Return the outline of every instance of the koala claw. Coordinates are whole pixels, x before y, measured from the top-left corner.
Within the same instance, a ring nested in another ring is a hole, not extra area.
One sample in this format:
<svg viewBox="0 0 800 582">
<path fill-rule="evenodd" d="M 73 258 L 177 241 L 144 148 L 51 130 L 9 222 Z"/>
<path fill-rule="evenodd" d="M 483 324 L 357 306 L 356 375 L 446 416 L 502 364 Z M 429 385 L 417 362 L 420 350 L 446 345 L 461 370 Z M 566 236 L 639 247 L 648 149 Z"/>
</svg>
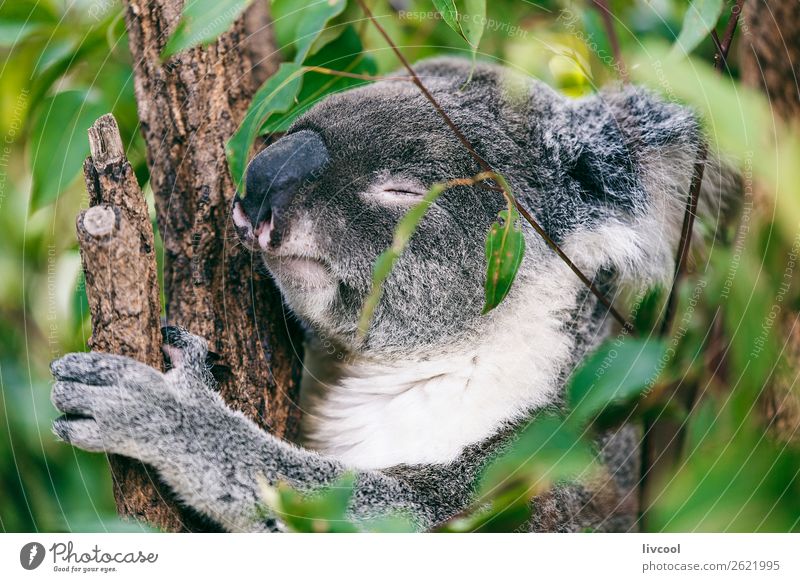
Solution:
<svg viewBox="0 0 800 582">
<path fill-rule="evenodd" d="M 93 418 L 75 417 L 64 415 L 54 421 L 52 427 L 53 432 L 58 438 L 64 442 L 78 447 L 91 452 L 102 452 L 106 451 L 106 446 L 103 439 L 101 430 L 97 422 Z"/>
</svg>

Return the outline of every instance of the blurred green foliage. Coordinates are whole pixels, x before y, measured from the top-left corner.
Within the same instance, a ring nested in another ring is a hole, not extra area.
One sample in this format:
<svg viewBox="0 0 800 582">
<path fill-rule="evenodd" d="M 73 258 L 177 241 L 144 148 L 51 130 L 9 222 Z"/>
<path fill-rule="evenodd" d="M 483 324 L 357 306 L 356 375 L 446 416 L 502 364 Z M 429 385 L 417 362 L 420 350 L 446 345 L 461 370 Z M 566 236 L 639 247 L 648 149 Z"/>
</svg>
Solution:
<svg viewBox="0 0 800 582">
<path fill-rule="evenodd" d="M 595 471 L 590 435 L 627 418 L 653 425 L 667 419 L 681 426 L 679 453 L 666 472 L 648 476 L 643 527 L 653 531 L 783 531 L 800 529 L 800 451 L 766 429 L 761 403 L 765 389 L 786 367 L 782 354 L 786 346 L 780 323 L 800 307 L 796 268 L 800 215 L 798 138 L 776 126 L 766 99 L 739 83 L 735 57 L 729 75 L 718 76 L 711 67 L 714 47 L 706 32 L 720 16 L 720 27 L 728 20 L 728 2 L 647 1 L 611 1 L 626 67 L 633 79 L 697 109 L 704 118 L 710 140 L 745 172 L 747 196 L 742 227 L 736 232 L 713 232 L 716 243 L 695 251 L 693 274 L 682 284 L 672 336 L 659 340 L 652 338 L 665 295 L 658 290 L 631 294 L 630 303 L 642 339 L 615 336 L 574 374 L 569 387 L 569 407 L 564 416 L 540 416 L 521 433 L 514 449 L 491 465 L 481 481 L 481 504 L 441 527 L 442 531 L 488 531 L 513 529 L 528 517 L 527 500 L 553 483 Z M 87 153 L 86 128 L 101 112 L 114 112 L 140 183 L 148 190 L 144 146 L 138 131 L 130 58 L 120 3 L 116 0 L 17 0 L 0 4 L 0 130 L 3 134 L 0 158 L 0 458 L 0 528 L 5 531 L 61 531 L 142 529 L 116 520 L 105 459 L 56 443 L 48 428 L 56 413 L 49 403 L 49 361 L 67 351 L 84 350 L 89 329 L 74 230 L 75 214 L 87 203 L 80 177 L 82 159 Z M 444 53 L 500 61 L 578 98 L 618 79 L 620 70 L 598 12 L 589 3 L 549 0 L 534 4 L 513 0 L 486 2 L 486 19 L 465 27 L 458 14 L 480 14 L 484 3 L 475 1 L 377 0 L 368 4 L 410 61 Z M 330 75 L 328 69 L 373 76 L 399 69 L 398 61 L 355 2 L 271 0 L 283 65 L 258 93 L 244 122 L 227 147 L 232 176 L 240 178 L 257 135 L 284 130 L 295 116 L 324 96 L 370 80 Z M 347 478 L 319 496 L 307 497 L 280 485 L 265 492 L 265 502 L 298 531 L 353 531 L 343 511 L 353 485 Z M 212 40 L 249 2 L 189 0 L 183 20 L 163 56 Z M 389 516 L 359 528 L 377 531 L 406 531 L 412 527 L 402 516 Z M 772 215 L 754 206 L 754 180 L 775 209 Z M 689 392 L 691 400 L 675 398 L 676 388 Z"/>
</svg>

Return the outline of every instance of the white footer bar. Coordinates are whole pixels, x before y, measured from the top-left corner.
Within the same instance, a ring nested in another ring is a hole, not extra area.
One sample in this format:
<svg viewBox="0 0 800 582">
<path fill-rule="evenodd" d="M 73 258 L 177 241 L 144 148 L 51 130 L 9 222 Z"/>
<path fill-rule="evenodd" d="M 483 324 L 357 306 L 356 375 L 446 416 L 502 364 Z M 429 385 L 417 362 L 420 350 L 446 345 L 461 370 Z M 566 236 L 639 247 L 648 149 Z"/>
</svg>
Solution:
<svg viewBox="0 0 800 582">
<path fill-rule="evenodd" d="M 752 580 L 765 581 L 800 580 L 800 534 L 486 534 L 482 535 L 360 534 L 319 535 L 286 534 L 4 534 L 0 536 L 0 580 L 72 580 L 85 579 L 117 581 L 186 580 L 186 576 L 202 576 L 202 580 L 218 578 L 222 582 L 245 580 L 270 581 L 313 580 L 356 582 L 360 580 L 517 580 L 571 580 L 583 575 L 588 580 Z"/>
</svg>

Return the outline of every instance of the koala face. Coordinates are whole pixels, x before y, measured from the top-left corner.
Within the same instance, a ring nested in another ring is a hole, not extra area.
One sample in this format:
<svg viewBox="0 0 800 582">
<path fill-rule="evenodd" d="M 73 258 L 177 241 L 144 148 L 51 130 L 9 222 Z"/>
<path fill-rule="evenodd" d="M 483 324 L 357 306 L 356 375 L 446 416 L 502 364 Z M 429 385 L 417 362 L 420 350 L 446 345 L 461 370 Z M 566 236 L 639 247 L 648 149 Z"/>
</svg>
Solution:
<svg viewBox="0 0 800 582">
<path fill-rule="evenodd" d="M 357 324 L 377 256 L 390 246 L 398 221 L 435 183 L 474 176 L 482 170 L 416 86 L 400 77 L 332 95 L 298 118 L 286 135 L 259 153 L 247 168 L 246 189 L 234 202 L 233 219 L 244 242 L 260 253 L 292 310 L 316 333 L 352 351 L 371 355 L 402 354 L 453 343 L 481 330 L 486 265 L 484 248 L 487 231 L 505 204 L 501 193 L 481 185 L 448 189 L 428 211 L 384 287 L 384 293 L 366 338 L 358 338 Z M 470 62 L 439 58 L 416 66 L 422 81 L 482 157 L 507 178 L 515 193 L 555 240 L 577 249 L 577 260 L 590 272 L 672 271 L 669 263 L 700 134 L 697 123 L 683 107 L 665 103 L 638 88 L 570 102 L 539 82 L 511 78 L 503 68 L 479 64 L 470 77 Z M 551 253 L 532 232 L 526 232 L 527 248 L 518 283 L 500 309 L 514 309 L 513 302 L 537 277 L 538 264 Z"/>
<path fill-rule="evenodd" d="M 384 287 L 384 294 L 367 337 L 361 342 L 355 336 L 362 303 L 371 288 L 372 269 L 378 255 L 391 245 L 394 230 L 401 217 L 436 183 L 475 175 L 481 169 L 413 83 L 388 80 L 331 96 L 298 119 L 286 135 L 257 155 L 248 168 L 245 196 L 234 205 L 234 219 L 244 240 L 258 249 L 291 308 L 317 333 L 327 335 L 351 349 L 379 352 L 414 349 L 460 335 L 481 315 L 485 270 L 484 245 L 487 230 L 504 204 L 501 194 L 481 186 L 454 188 L 445 192 L 430 209 Z M 459 78 L 425 80 L 440 101 L 458 116 L 466 117 L 462 102 L 478 98 L 469 92 L 458 93 Z M 479 123 L 489 130 L 499 121 L 485 116 Z M 478 141 L 479 132 L 469 137 Z"/>
</svg>

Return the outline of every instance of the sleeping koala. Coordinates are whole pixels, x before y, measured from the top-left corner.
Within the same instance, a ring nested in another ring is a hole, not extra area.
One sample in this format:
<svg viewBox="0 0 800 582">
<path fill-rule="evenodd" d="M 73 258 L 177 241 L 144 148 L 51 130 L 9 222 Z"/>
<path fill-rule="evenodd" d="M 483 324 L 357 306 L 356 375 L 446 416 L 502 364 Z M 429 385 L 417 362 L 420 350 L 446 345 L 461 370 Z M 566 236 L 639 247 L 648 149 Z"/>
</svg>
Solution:
<svg viewBox="0 0 800 582">
<path fill-rule="evenodd" d="M 280 521 L 259 516 L 260 481 L 289 483 L 311 493 L 351 470 L 357 478 L 349 513 L 357 522 L 389 512 L 403 512 L 421 529 L 432 528 L 472 504 L 482 468 L 512 441 L 515 432 L 542 409 L 560 406 L 566 379 L 582 358 L 611 332 L 607 311 L 532 229 L 525 228 L 526 255 L 510 294 L 499 307 L 482 316 L 486 262 L 483 248 L 487 231 L 505 205 L 502 194 L 483 185 L 449 188 L 430 208 L 388 280 L 366 336 L 356 330 L 376 257 L 390 245 L 396 223 L 433 183 L 473 176 L 481 169 L 419 90 L 405 80 L 390 79 L 330 96 L 300 117 L 284 136 L 255 156 L 247 170 L 246 191 L 235 199 L 231 215 L 243 242 L 262 257 L 288 305 L 309 330 L 302 399 L 304 414 L 301 444 L 283 443 L 222 402 L 206 364 L 206 341 L 177 329 L 167 332 L 167 346 L 174 368 L 165 374 L 127 358 L 99 353 L 70 354 L 53 363 L 53 404 L 67 414 L 54 422 L 58 437 L 82 449 L 126 455 L 150 464 L 185 503 L 230 530 L 280 530 Z M 453 58 L 419 63 L 417 70 L 427 87 L 485 160 L 507 179 L 517 197 L 584 272 L 612 297 L 623 285 L 642 287 L 670 280 L 693 165 L 703 137 L 693 112 L 632 86 L 569 101 L 540 82 L 515 77 L 503 68 L 480 63 L 467 84 L 472 64 Z M 637 521 L 638 431 L 626 426 L 598 440 L 598 452 L 612 477 L 601 492 L 587 485 L 567 485 L 535 500 L 530 530 L 571 531 L 585 529 L 628 531 Z M 708 162 L 700 211 L 716 221 L 729 209 L 738 186 L 731 174 Z"/>
</svg>

